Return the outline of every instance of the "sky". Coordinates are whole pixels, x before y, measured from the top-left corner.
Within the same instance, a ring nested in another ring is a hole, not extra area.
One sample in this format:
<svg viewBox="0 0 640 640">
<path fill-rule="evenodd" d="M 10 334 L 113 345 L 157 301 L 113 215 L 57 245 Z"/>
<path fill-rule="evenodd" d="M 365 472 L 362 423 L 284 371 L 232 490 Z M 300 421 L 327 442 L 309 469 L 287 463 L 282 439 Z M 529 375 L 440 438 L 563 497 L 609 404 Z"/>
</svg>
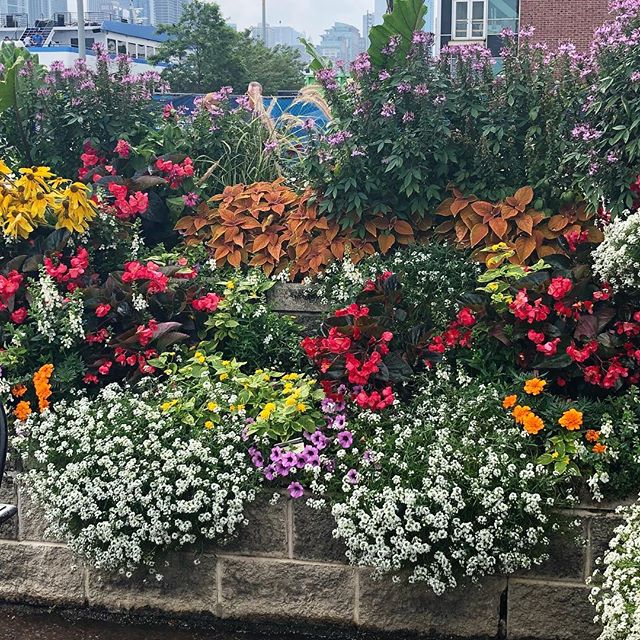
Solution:
<svg viewBox="0 0 640 640">
<path fill-rule="evenodd" d="M 315 42 L 319 42 L 320 35 L 335 22 L 345 22 L 362 30 L 362 17 L 368 10 L 373 13 L 374 5 L 374 0 L 267 0 L 267 23 L 274 26 L 279 24 L 291 26 L 298 30 L 303 32 Z M 262 0 L 214 0 L 221 8 L 224 15 L 231 23 L 235 23 L 240 30 L 258 24 L 261 20 Z"/>
</svg>

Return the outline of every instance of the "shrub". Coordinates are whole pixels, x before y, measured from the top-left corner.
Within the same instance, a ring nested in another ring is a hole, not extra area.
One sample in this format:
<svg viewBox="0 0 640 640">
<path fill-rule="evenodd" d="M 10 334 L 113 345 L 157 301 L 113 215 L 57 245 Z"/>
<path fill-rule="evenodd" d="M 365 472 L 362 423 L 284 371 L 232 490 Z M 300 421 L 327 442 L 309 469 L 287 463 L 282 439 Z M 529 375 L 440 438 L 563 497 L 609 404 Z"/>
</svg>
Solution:
<svg viewBox="0 0 640 640">
<path fill-rule="evenodd" d="M 365 412 L 349 424 L 355 439 L 364 443 L 341 460 L 335 471 L 336 480 L 332 511 L 337 523 L 334 533 L 346 546 L 351 563 L 372 568 L 376 574 L 395 573 L 406 568 L 410 582 L 424 582 L 438 595 L 465 582 L 500 572 L 511 573 L 540 564 L 545 559 L 550 535 L 556 526 L 553 510 L 562 504 L 566 482 L 536 465 L 536 447 L 520 434 L 511 420 L 494 409 L 501 396 L 496 388 L 442 371 L 436 380 L 423 383 L 413 402 L 378 416 Z M 349 468 L 353 469 L 350 481 L 339 482 Z"/>
<path fill-rule="evenodd" d="M 160 578 L 156 564 L 158 557 L 170 551 L 185 548 L 200 548 L 206 542 L 221 542 L 231 536 L 244 521 L 244 506 L 254 499 L 257 479 L 243 448 L 241 436 L 245 421 L 230 415 L 224 428 L 200 433 L 158 406 L 161 389 L 139 393 L 111 384 L 92 399 L 81 393 L 72 400 L 57 402 L 55 409 L 32 415 L 17 425 L 21 436 L 15 444 L 32 465 L 25 478 L 31 494 L 44 511 L 52 534 L 66 541 L 70 548 L 98 569 L 129 574 L 140 566 L 146 567 Z"/>
</svg>

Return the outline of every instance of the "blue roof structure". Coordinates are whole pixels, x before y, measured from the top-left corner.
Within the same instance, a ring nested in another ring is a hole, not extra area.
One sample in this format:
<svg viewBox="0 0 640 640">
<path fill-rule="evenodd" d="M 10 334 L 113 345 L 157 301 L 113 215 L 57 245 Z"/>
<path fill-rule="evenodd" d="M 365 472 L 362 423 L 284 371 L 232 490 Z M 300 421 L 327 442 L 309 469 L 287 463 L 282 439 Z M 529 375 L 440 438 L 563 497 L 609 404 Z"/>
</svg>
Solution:
<svg viewBox="0 0 640 640">
<path fill-rule="evenodd" d="M 168 34 L 159 34 L 152 25 L 141 25 L 115 21 L 102 21 L 101 30 L 125 36 L 137 37 L 156 42 L 166 42 L 169 38 Z"/>
</svg>

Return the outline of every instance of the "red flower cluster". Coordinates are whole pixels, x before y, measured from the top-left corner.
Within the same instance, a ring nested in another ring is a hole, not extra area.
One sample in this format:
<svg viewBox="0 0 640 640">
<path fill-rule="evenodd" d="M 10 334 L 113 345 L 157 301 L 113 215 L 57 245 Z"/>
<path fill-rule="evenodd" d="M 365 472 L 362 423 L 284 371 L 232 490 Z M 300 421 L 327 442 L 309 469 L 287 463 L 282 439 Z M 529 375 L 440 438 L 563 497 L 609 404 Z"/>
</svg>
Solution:
<svg viewBox="0 0 640 640">
<path fill-rule="evenodd" d="M 148 349 L 143 352 L 139 352 L 137 353 L 118 346 L 114 350 L 114 361 L 122 366 L 137 367 L 140 372 L 146 375 L 154 373 L 156 369 L 152 366 L 148 364 L 148 360 L 153 358 L 158 355 L 157 351 L 153 349 Z"/>
<path fill-rule="evenodd" d="M 131 147 L 129 143 L 125 140 L 119 139 L 114 149 L 114 153 L 118 155 L 120 158 L 127 159 L 130 157 Z"/>
<path fill-rule="evenodd" d="M 381 393 L 374 391 L 369 394 L 363 390 L 359 392 L 355 398 L 356 404 L 363 408 L 367 408 L 373 411 L 382 410 L 394 403 L 395 399 L 392 387 L 388 386 L 383 389 Z"/>
<path fill-rule="evenodd" d="M 169 183 L 170 188 L 175 189 L 179 188 L 184 180 L 188 177 L 193 176 L 194 172 L 193 162 L 188 156 L 182 163 L 175 163 L 169 160 L 163 160 L 160 158 L 155 162 L 155 167 Z"/>
<path fill-rule="evenodd" d="M 6 310 L 10 299 L 13 298 L 18 291 L 23 281 L 23 276 L 15 270 L 11 270 L 6 276 L 0 275 L 0 311 Z"/>
<path fill-rule="evenodd" d="M 509 306 L 510 309 L 516 317 L 521 320 L 526 321 L 530 324 L 546 320 L 549 315 L 551 310 L 548 306 L 544 305 L 541 298 L 536 299 L 533 305 L 529 303 L 529 299 L 526 289 L 521 289 L 516 296 L 514 300 Z"/>
<path fill-rule="evenodd" d="M 149 202 L 148 199 L 148 194 L 138 191 L 130 194 L 127 186 L 111 182 L 108 186 L 108 190 L 115 199 L 113 204 L 118 218 L 127 219 L 132 218 L 147 211 Z"/>
<path fill-rule="evenodd" d="M 158 324 L 155 319 L 151 319 L 146 325 L 139 325 L 136 330 L 136 336 L 141 346 L 145 347 L 152 341 L 158 328 Z"/>
<path fill-rule="evenodd" d="M 69 258 L 69 265 L 64 264 L 61 260 L 60 254 L 54 256 L 57 260 L 57 265 L 51 257 L 44 257 L 44 265 L 46 273 L 58 284 L 65 284 L 67 291 L 72 292 L 83 285 L 82 280 L 89 266 L 89 252 L 83 247 L 79 247 L 74 255 Z"/>
<path fill-rule="evenodd" d="M 160 271 L 160 267 L 151 261 L 147 262 L 146 266 L 137 261 L 125 263 L 122 278 L 123 283 L 130 283 L 136 281 L 149 281 L 147 293 L 151 295 L 164 292 L 168 286 L 168 277 Z"/>
<path fill-rule="evenodd" d="M 448 348 L 452 348 L 458 346 L 463 347 L 467 347 L 471 344 L 472 332 L 471 328 L 476 324 L 476 319 L 471 309 L 464 307 L 457 315 L 455 320 L 449 324 L 446 330 L 442 333 L 434 336 L 426 349 L 433 354 L 443 354 Z M 432 366 L 432 362 L 426 358 L 425 363 L 427 367 Z"/>
<path fill-rule="evenodd" d="M 193 309 L 200 312 L 212 313 L 216 311 L 222 298 L 216 294 L 211 292 L 202 297 L 194 299 L 191 303 Z"/>
</svg>

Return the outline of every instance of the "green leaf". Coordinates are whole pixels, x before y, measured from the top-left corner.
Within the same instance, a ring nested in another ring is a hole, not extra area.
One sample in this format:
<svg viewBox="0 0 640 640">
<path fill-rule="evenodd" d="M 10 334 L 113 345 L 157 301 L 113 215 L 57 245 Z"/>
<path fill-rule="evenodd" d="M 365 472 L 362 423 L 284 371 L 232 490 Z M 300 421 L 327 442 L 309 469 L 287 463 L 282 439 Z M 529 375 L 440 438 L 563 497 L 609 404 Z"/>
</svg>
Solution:
<svg viewBox="0 0 640 640">
<path fill-rule="evenodd" d="M 404 58 L 408 53 L 411 46 L 413 33 L 424 29 L 427 8 L 423 0 L 395 0 L 393 13 L 384 15 L 383 24 L 374 26 L 371 30 L 369 36 L 371 44 L 368 51 L 372 64 L 377 67 L 384 67 L 385 57 L 382 51 L 388 44 L 390 39 L 395 36 L 401 36 L 401 41 L 397 51 L 402 53 Z"/>
</svg>

